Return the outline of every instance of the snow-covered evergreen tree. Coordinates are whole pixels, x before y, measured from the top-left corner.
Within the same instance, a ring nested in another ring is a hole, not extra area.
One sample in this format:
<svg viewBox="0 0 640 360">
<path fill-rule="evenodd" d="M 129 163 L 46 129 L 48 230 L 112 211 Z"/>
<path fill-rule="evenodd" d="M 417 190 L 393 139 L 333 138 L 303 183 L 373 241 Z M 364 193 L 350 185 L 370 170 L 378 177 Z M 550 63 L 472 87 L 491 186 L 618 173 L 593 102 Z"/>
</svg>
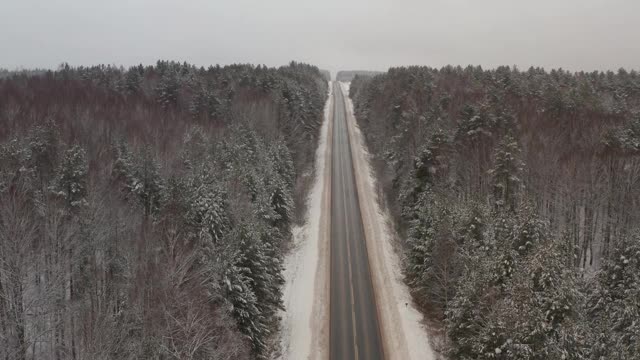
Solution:
<svg viewBox="0 0 640 360">
<path fill-rule="evenodd" d="M 134 176 L 131 183 L 131 190 L 138 198 L 144 209 L 146 215 L 150 215 L 159 209 L 162 199 L 162 193 L 164 186 L 164 182 L 160 174 L 160 168 L 150 149 L 146 148 L 141 153 L 136 165 L 134 172 Z"/>
<path fill-rule="evenodd" d="M 132 67 L 125 73 L 123 83 L 124 81 L 123 88 L 124 92 L 128 94 L 135 94 L 141 91 L 141 87 L 144 73 L 144 69 L 140 66 Z"/>
<path fill-rule="evenodd" d="M 252 345 L 254 353 L 259 353 L 265 350 L 266 344 L 264 343 L 266 336 L 267 329 L 265 325 L 265 320 L 258 307 L 258 300 L 251 286 L 251 269 L 242 265 L 247 262 L 242 252 L 238 251 L 233 254 L 230 262 L 224 273 L 223 281 L 225 292 L 225 297 L 232 306 L 232 313 L 239 329 L 250 341 Z"/>
<path fill-rule="evenodd" d="M 448 338 L 451 342 L 449 353 L 450 359 L 480 359 L 477 348 L 480 335 L 484 328 L 491 306 L 492 299 L 496 296 L 496 291 L 491 282 L 491 269 L 493 262 L 487 257 L 476 254 L 470 254 L 463 259 L 468 269 L 462 273 L 456 291 L 456 295 L 450 302 L 447 307 L 445 320 Z"/>
<path fill-rule="evenodd" d="M 293 189 L 295 177 L 295 170 L 291 153 L 287 147 L 283 140 L 277 140 L 270 146 L 269 150 L 270 158 L 274 165 L 274 170 L 284 182 L 287 188 Z"/>
<path fill-rule="evenodd" d="M 429 281 L 434 276 L 432 267 L 434 262 L 433 255 L 436 240 L 436 220 L 432 213 L 431 207 L 428 200 L 424 199 L 417 208 L 414 219 L 409 224 L 409 228 L 407 241 L 408 249 L 406 256 L 406 262 L 405 269 L 408 281 L 412 288 L 424 298 L 425 292 L 430 286 Z"/>
<path fill-rule="evenodd" d="M 219 99 L 214 92 L 203 86 L 199 89 L 197 91 L 195 95 L 192 99 L 189 105 L 189 109 L 193 117 L 196 118 L 203 116 L 208 119 L 215 119 L 221 117 L 225 110 L 224 100 Z"/>
<path fill-rule="evenodd" d="M 270 234 L 266 227 L 262 224 L 253 222 L 244 222 L 236 227 L 230 236 L 234 244 L 238 247 L 237 256 L 233 266 L 239 284 L 235 286 L 229 294 L 231 302 L 234 306 L 234 313 L 239 323 L 241 331 L 250 338 L 253 345 L 254 352 L 260 357 L 266 356 L 266 342 L 277 319 L 276 312 L 282 308 L 281 289 L 283 282 L 281 257 L 269 242 Z"/>
<path fill-rule="evenodd" d="M 201 238 L 206 238 L 205 241 L 210 241 L 214 243 L 219 243 L 230 228 L 231 223 L 229 218 L 227 201 L 225 192 L 215 185 L 204 182 L 200 179 L 191 184 L 191 186 L 196 186 L 190 196 L 190 202 L 186 217 L 188 224 L 196 230 Z"/>
<path fill-rule="evenodd" d="M 131 191 L 130 187 L 134 176 L 134 169 L 133 156 L 125 140 L 121 139 L 113 145 L 114 161 L 112 171 L 112 176 L 115 181 L 119 182 L 126 191 Z"/>
<path fill-rule="evenodd" d="M 57 194 L 64 198 L 67 204 L 71 208 L 77 208 L 87 204 L 86 198 L 87 196 L 87 187 L 88 165 L 85 150 L 77 144 L 64 152 L 59 168 L 57 176 L 55 181 L 54 190 Z"/>
<path fill-rule="evenodd" d="M 20 177 L 22 172 L 27 171 L 28 170 L 22 166 L 26 163 L 26 160 L 29 155 L 29 151 L 15 138 L 0 146 L 0 193 L 1 193 L 10 188 Z"/>
<path fill-rule="evenodd" d="M 485 216 L 479 204 L 473 204 L 471 208 L 464 216 L 461 220 L 461 225 L 458 231 L 457 238 L 459 245 L 473 249 L 483 248 L 488 251 L 487 245 L 485 242 L 485 234 L 484 234 L 486 226 L 485 220 Z"/>
<path fill-rule="evenodd" d="M 150 148 L 143 149 L 135 158 L 124 141 L 120 141 L 115 147 L 115 159 L 112 172 L 114 179 L 121 184 L 125 194 L 125 198 L 132 194 L 143 208 L 146 216 L 150 215 L 158 210 L 162 200 L 164 185 L 164 181 L 160 174 L 160 167 L 153 155 Z"/>
<path fill-rule="evenodd" d="M 184 164 L 189 170 L 193 170 L 207 162 L 207 153 L 209 146 L 209 138 L 202 127 L 198 126 L 193 126 L 186 131 L 184 136 L 181 157 Z"/>
<path fill-rule="evenodd" d="M 59 130 L 55 122 L 49 120 L 44 125 L 35 127 L 30 133 L 28 137 L 29 159 L 29 166 L 36 171 L 42 181 L 46 183 L 52 179 L 58 165 L 59 157 L 59 151 L 61 144 Z"/>
<path fill-rule="evenodd" d="M 548 228 L 547 224 L 536 215 L 536 211 L 529 206 L 526 206 L 521 209 L 517 217 L 517 221 L 512 231 L 513 247 L 520 255 L 525 255 L 534 247 L 549 236 L 547 228 Z"/>
<path fill-rule="evenodd" d="M 611 261 L 606 264 L 597 278 L 597 285 L 589 296 L 589 313 L 599 332 L 594 348 L 595 358 L 607 357 L 625 360 L 635 359 L 640 353 L 640 243 L 640 237 L 636 235 L 629 239 L 626 246 L 615 251 Z"/>
<path fill-rule="evenodd" d="M 495 151 L 495 163 L 494 168 L 489 171 L 492 179 L 493 193 L 496 207 L 501 208 L 505 208 L 515 212 L 518 198 L 517 198 L 522 186 L 522 181 L 520 177 L 523 170 L 524 165 L 520 158 L 520 149 L 515 139 L 507 134 L 500 142 Z"/>
<path fill-rule="evenodd" d="M 180 88 L 180 80 L 179 76 L 177 72 L 172 70 L 168 70 L 161 78 L 159 83 L 156 89 L 157 100 L 165 110 L 173 106 L 177 105 Z"/>
<path fill-rule="evenodd" d="M 495 269 L 504 269 L 502 262 L 505 256 L 494 258 L 494 254 L 482 252 L 472 253 L 466 257 L 467 270 L 460 278 L 458 290 L 447 311 L 447 326 L 449 336 L 453 343 L 449 353 L 453 359 L 546 359 L 553 358 L 586 359 L 589 352 L 589 345 L 585 340 L 586 333 L 578 324 L 584 325 L 584 320 L 580 316 L 585 304 L 579 293 L 577 273 L 565 268 L 563 251 L 557 242 L 548 238 L 536 248 L 536 253 L 527 258 L 518 258 L 511 254 L 510 276 L 500 276 L 502 282 L 496 283 Z"/>
</svg>

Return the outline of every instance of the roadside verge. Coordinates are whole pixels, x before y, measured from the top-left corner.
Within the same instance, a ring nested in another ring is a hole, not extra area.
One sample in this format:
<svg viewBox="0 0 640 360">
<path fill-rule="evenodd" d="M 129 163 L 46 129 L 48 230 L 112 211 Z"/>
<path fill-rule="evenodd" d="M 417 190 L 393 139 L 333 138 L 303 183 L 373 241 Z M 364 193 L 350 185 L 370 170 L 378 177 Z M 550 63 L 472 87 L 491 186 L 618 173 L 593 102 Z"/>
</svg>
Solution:
<svg viewBox="0 0 640 360">
<path fill-rule="evenodd" d="M 285 311 L 281 312 L 281 323 L 280 360 L 327 360 L 329 356 L 329 295 L 330 237 L 331 165 L 333 114 L 333 95 L 332 85 L 330 81 L 328 98 L 325 105 L 323 123 L 321 128 L 319 144 L 316 151 L 314 179 L 313 185 L 306 201 L 307 205 L 304 226 L 294 228 L 294 247 L 285 259 L 283 299 Z"/>
<path fill-rule="evenodd" d="M 373 285 L 375 290 L 381 334 L 387 360 L 419 360 L 433 360 L 435 357 L 430 345 L 426 328 L 422 324 L 422 315 L 414 306 L 407 287 L 404 283 L 402 273 L 400 269 L 400 258 L 393 248 L 387 217 L 380 208 L 377 196 L 375 179 L 369 163 L 369 156 L 354 115 L 352 100 L 348 97 L 349 89 L 349 83 L 340 83 L 346 102 L 348 135 L 350 140 L 356 185 L 358 189 L 360 206 L 364 228 Z"/>
</svg>

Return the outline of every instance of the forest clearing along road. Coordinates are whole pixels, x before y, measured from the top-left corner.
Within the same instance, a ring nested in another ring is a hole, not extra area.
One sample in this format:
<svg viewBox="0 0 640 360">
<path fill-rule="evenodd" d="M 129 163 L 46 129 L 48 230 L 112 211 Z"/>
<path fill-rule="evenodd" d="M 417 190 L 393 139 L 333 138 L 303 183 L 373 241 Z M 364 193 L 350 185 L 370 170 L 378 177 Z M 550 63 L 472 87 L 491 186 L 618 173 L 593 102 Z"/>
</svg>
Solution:
<svg viewBox="0 0 640 360">
<path fill-rule="evenodd" d="M 351 100 L 347 98 L 349 84 L 333 82 L 325 109 L 325 117 L 316 158 L 316 171 L 315 182 L 308 199 L 307 218 L 305 226 L 296 230 L 295 249 L 287 258 L 285 275 L 286 281 L 284 296 L 286 310 L 283 315 L 282 359 L 403 359 L 434 359 L 426 330 L 422 324 L 422 316 L 412 305 L 408 290 L 403 282 L 398 257 L 393 248 L 386 215 L 380 210 L 365 145 L 354 118 Z"/>
</svg>

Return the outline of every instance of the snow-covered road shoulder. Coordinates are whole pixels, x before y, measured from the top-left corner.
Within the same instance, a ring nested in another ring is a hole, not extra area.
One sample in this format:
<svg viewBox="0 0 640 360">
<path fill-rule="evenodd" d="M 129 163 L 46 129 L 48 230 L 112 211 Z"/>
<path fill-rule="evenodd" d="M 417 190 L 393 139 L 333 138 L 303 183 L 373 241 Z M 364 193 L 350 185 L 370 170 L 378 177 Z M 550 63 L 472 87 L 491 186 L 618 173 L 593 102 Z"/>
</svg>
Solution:
<svg viewBox="0 0 640 360">
<path fill-rule="evenodd" d="M 371 265 L 371 275 L 374 286 L 386 359 L 411 360 L 433 360 L 435 357 L 429 342 L 427 330 L 422 324 L 422 315 L 414 306 L 408 289 L 403 281 L 403 277 L 400 267 L 400 259 L 393 246 L 389 227 L 388 216 L 382 212 L 377 197 L 376 184 L 369 161 L 369 155 L 354 115 L 353 104 L 348 96 L 350 83 L 340 83 L 347 102 L 347 123 L 351 145 L 354 168 L 367 245 L 368 254 Z"/>
<path fill-rule="evenodd" d="M 328 207 L 330 200 L 330 172 L 324 169 L 330 169 L 331 153 L 332 108 L 333 102 L 332 83 L 329 82 L 329 94 L 324 110 L 324 117 L 315 162 L 315 176 L 312 189 L 307 199 L 307 206 L 304 226 L 294 228 L 293 235 L 294 247 L 285 260 L 283 299 L 285 309 L 282 313 L 281 330 L 281 360 L 327 359 L 329 347 L 329 258 L 330 216 Z"/>
</svg>

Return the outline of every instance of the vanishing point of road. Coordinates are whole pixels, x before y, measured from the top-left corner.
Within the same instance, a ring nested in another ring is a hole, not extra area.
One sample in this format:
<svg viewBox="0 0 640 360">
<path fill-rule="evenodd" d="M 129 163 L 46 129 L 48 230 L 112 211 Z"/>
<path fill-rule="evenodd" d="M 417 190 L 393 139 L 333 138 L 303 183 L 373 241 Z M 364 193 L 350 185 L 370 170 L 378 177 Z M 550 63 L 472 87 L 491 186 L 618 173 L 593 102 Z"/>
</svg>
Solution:
<svg viewBox="0 0 640 360">
<path fill-rule="evenodd" d="M 384 358 L 381 336 L 373 287 L 357 188 L 354 175 L 354 169 L 347 125 L 345 99 L 339 84 L 334 82 L 334 96 L 331 171 L 331 194 L 330 291 L 330 360 L 375 360 Z"/>
</svg>

